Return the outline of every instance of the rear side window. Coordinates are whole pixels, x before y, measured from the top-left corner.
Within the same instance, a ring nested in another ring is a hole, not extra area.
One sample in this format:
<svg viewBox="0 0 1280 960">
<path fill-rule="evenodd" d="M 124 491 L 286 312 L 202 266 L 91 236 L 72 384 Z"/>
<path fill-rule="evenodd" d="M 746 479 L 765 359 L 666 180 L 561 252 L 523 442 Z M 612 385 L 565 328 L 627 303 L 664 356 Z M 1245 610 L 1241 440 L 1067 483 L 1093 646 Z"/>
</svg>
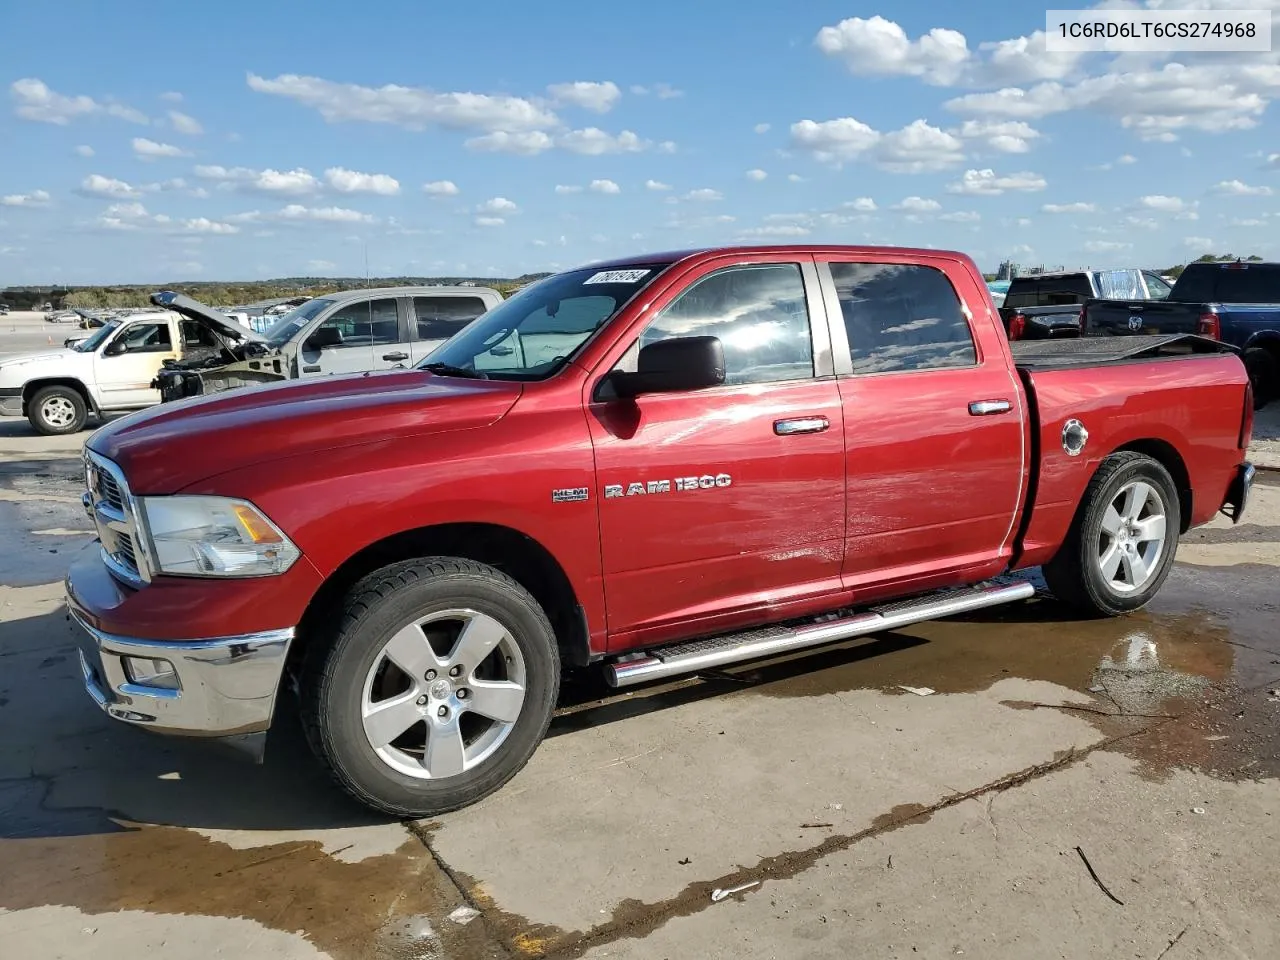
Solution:
<svg viewBox="0 0 1280 960">
<path fill-rule="evenodd" d="M 1030 279 L 1014 279 L 1010 284 L 1003 303 L 1004 307 L 1032 307 L 1042 305 L 1039 300 L 1039 285 L 1037 281 Z"/>
<path fill-rule="evenodd" d="M 446 296 L 434 297 L 421 296 L 413 298 L 417 340 L 446 340 L 464 328 L 473 320 L 485 312 L 485 303 L 481 298 L 465 296 Z"/>
<path fill-rule="evenodd" d="M 978 363 L 974 341 L 959 298 L 947 277 L 935 268 L 914 264 L 830 263 L 848 338 L 855 375 L 970 366 Z"/>
<path fill-rule="evenodd" d="M 1270 303 L 1280 303 L 1280 267 L 1274 264 L 1230 265 L 1208 264 L 1191 264 L 1186 267 L 1175 284 L 1171 299 L 1184 302 Z"/>
</svg>

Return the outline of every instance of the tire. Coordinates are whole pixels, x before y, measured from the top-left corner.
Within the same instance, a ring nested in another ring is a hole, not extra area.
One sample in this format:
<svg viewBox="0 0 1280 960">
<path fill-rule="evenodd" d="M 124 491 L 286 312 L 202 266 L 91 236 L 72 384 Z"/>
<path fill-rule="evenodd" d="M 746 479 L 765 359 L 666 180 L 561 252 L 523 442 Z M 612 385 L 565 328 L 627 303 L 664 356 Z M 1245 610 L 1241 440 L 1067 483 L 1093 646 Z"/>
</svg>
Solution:
<svg viewBox="0 0 1280 960">
<path fill-rule="evenodd" d="M 1135 452 L 1120 452 L 1105 458 L 1090 482 L 1065 541 L 1056 556 L 1042 570 L 1050 591 L 1061 601 L 1090 616 L 1115 616 L 1143 608 L 1164 584 L 1174 561 L 1181 526 L 1180 507 L 1175 485 L 1167 470 L 1151 457 Z M 1152 533 L 1160 526 L 1153 521 L 1157 513 L 1165 520 L 1160 541 L 1141 539 L 1144 534 Z M 1111 508 L 1117 506 L 1119 536 L 1114 537 L 1103 528 L 1117 527 L 1116 518 L 1108 516 Z M 1136 515 L 1131 508 L 1138 495 L 1143 497 Z M 1129 521 L 1135 521 L 1140 532 L 1134 536 Z M 1138 561 L 1147 573 L 1139 577 Z M 1109 552 L 1114 546 L 1119 555 Z"/>
<path fill-rule="evenodd" d="M 49 386 L 36 391 L 27 405 L 29 422 L 38 433 L 48 436 L 72 434 L 83 430 L 87 417 L 87 408 L 84 398 L 75 388 L 66 386 Z"/>
<path fill-rule="evenodd" d="M 1244 361 L 1253 391 L 1255 409 L 1261 409 L 1269 403 L 1275 401 L 1280 393 L 1280 363 L 1275 355 L 1265 348 L 1255 347 L 1244 351 Z"/>
<path fill-rule="evenodd" d="M 560 661 L 555 635 L 543 609 L 521 585 L 492 567 L 462 559 L 433 557 L 393 564 L 364 577 L 347 595 L 331 633 L 314 636 L 304 658 L 300 685 L 302 722 L 313 751 L 344 790 L 370 808 L 401 818 L 430 817 L 473 804 L 499 789 L 521 770 L 544 737 L 559 693 Z M 448 671 L 456 655 L 461 673 L 455 678 Z"/>
</svg>

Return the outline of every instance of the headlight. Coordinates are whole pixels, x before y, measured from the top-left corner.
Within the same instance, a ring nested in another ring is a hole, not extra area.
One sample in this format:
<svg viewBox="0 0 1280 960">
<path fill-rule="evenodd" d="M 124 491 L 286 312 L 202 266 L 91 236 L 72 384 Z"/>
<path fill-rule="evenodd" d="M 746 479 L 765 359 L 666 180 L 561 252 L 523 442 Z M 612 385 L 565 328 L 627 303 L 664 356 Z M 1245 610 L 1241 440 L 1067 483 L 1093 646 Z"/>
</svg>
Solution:
<svg viewBox="0 0 1280 960">
<path fill-rule="evenodd" d="M 157 573 L 209 577 L 243 577 L 274 575 L 284 573 L 301 554 L 276 526 L 251 504 L 242 500 L 208 496 L 160 496 L 139 498 Z"/>
</svg>

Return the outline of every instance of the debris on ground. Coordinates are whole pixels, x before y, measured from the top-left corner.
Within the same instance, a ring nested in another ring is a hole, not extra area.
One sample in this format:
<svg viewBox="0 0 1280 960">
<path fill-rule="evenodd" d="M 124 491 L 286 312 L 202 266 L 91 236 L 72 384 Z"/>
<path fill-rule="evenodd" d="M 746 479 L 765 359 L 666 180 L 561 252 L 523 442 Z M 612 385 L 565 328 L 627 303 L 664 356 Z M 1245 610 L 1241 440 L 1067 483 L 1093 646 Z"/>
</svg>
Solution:
<svg viewBox="0 0 1280 960">
<path fill-rule="evenodd" d="M 932 695 L 936 692 L 934 689 L 927 687 L 916 687 L 904 685 L 898 685 L 901 690 L 920 696 L 928 696 Z"/>
<path fill-rule="evenodd" d="M 1125 904 L 1111 892 L 1098 876 L 1083 850 L 1080 846 L 1076 846 L 1075 849 L 1086 867 L 1091 877 L 1102 892 L 1110 899 L 1117 904 L 1122 906 Z"/>
<path fill-rule="evenodd" d="M 691 858 L 686 857 L 677 861 L 679 865 L 688 865 L 692 863 Z"/>
<path fill-rule="evenodd" d="M 822 822 L 813 822 L 809 823 L 802 823 L 799 827 L 803 829 L 830 828 L 834 826 L 834 823 Z"/>
<path fill-rule="evenodd" d="M 1202 807 L 1194 807 L 1190 809 L 1193 814 L 1202 815 L 1206 814 L 1206 809 Z"/>
<path fill-rule="evenodd" d="M 448 915 L 448 919 L 453 922 L 464 925 L 470 922 L 480 915 L 479 910 L 469 906 L 460 906 Z"/>
<path fill-rule="evenodd" d="M 749 889 L 760 884 L 761 881 L 755 880 L 731 888 L 725 889 L 717 888 L 712 891 L 711 896 L 712 902 L 720 902 L 732 895 Z"/>
</svg>

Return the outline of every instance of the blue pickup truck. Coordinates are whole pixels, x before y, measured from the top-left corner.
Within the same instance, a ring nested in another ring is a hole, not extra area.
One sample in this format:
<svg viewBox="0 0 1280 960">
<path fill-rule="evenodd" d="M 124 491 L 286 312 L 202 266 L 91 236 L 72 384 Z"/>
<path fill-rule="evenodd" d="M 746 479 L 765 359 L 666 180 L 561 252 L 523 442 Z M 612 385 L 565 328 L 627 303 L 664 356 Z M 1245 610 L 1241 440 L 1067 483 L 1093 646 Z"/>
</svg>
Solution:
<svg viewBox="0 0 1280 960">
<path fill-rule="evenodd" d="M 1083 304 L 1082 332 L 1087 336 L 1193 333 L 1219 340 L 1240 349 L 1251 380 L 1256 408 L 1280 398 L 1280 263 L 1233 261 L 1225 262 L 1195 262 L 1186 266 L 1165 300 L 1141 300 L 1089 299 Z"/>
</svg>

